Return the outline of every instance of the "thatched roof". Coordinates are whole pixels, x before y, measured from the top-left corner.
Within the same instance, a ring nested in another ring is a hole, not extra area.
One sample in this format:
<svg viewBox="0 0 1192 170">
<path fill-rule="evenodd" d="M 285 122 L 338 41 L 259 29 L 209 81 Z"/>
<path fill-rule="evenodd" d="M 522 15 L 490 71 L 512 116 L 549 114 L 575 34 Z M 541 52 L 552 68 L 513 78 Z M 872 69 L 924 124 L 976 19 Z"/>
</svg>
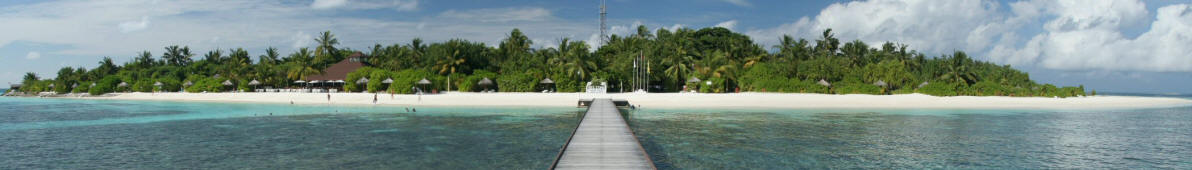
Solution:
<svg viewBox="0 0 1192 170">
<path fill-rule="evenodd" d="M 428 84 L 431 84 L 431 82 L 425 78 L 424 78 L 419 81 L 415 83 L 419 84 L 426 85 Z"/>
<path fill-rule="evenodd" d="M 384 80 L 383 79 L 382 83 L 389 84 L 394 82 L 395 81 L 391 78 L 388 78 Z"/>
<path fill-rule="evenodd" d="M 296 80 L 298 81 L 294 81 L 294 83 L 302 84 L 303 83 L 307 83 L 307 81 L 301 80 Z"/>
<path fill-rule="evenodd" d="M 887 83 L 881 80 L 878 81 L 873 84 L 876 86 L 884 87 L 887 87 L 888 85 Z"/>
<path fill-rule="evenodd" d="M 165 85 L 161 82 L 156 82 L 152 85 L 157 86 L 162 86 Z"/>
<path fill-rule="evenodd" d="M 369 83 L 370 80 L 366 78 L 361 78 L 356 81 L 354 82 L 357 84 L 362 84 Z"/>
<path fill-rule="evenodd" d="M 125 82 L 122 82 L 118 84 L 117 87 L 125 87 L 129 85 Z"/>
<path fill-rule="evenodd" d="M 493 84 L 493 81 L 490 79 L 486 77 L 482 79 L 483 80 L 478 81 L 478 85 L 489 85 Z"/>
<path fill-rule="evenodd" d="M 226 81 L 222 82 L 222 85 L 229 86 L 235 85 L 229 80 L 224 80 Z"/>
<path fill-rule="evenodd" d="M 546 78 L 542 80 L 541 79 L 540 84 L 554 84 L 555 82 L 549 78 Z"/>
<path fill-rule="evenodd" d="M 323 70 L 323 74 L 315 75 L 308 76 L 307 80 L 342 80 L 346 79 L 347 74 L 365 66 L 364 59 L 365 61 L 366 56 L 359 52 L 357 52 L 350 55 L 344 59 L 330 66 Z"/>
<path fill-rule="evenodd" d="M 191 81 L 187 81 L 182 85 L 186 86 L 189 86 L 193 85 L 193 82 Z"/>
<path fill-rule="evenodd" d="M 831 87 L 831 84 L 825 80 L 824 79 L 820 79 L 822 80 L 819 80 L 817 84 L 829 87 Z"/>
<path fill-rule="evenodd" d="M 254 80 L 251 81 L 247 84 L 250 85 L 259 85 L 262 83 L 260 82 L 259 81 L 254 79 Z"/>
<path fill-rule="evenodd" d="M 701 81 L 703 81 L 695 77 L 692 77 L 685 82 L 690 83 L 697 83 Z"/>
</svg>

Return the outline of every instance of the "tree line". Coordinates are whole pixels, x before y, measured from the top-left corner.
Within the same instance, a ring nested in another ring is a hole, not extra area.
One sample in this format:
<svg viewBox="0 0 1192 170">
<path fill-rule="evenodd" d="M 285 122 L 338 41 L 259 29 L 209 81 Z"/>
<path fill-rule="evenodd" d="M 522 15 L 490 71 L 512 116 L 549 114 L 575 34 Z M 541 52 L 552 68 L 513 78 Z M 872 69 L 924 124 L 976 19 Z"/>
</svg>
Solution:
<svg viewBox="0 0 1192 170">
<path fill-rule="evenodd" d="M 89 93 L 175 91 L 199 92 L 208 91 L 248 90 L 259 87 L 297 87 L 294 81 L 321 74 L 322 70 L 356 52 L 365 53 L 368 66 L 349 74 L 342 88 L 348 91 L 410 93 L 418 80 L 427 79 L 433 83 L 419 87 L 429 90 L 527 92 L 554 90 L 561 92 L 581 92 L 588 82 L 606 82 L 610 92 L 633 92 L 632 84 L 650 84 L 643 89 L 653 92 L 695 91 L 709 93 L 752 92 L 779 92 L 853 94 L 896 94 L 919 93 L 941 96 L 971 95 L 976 96 L 1049 96 L 1066 97 L 1087 95 L 1083 87 L 1061 87 L 1033 82 L 1027 73 L 1002 65 L 972 59 L 962 51 L 933 57 L 908 49 L 907 45 L 888 42 L 875 47 L 858 40 L 843 43 L 828 29 L 816 40 L 796 39 L 788 35 L 781 36 L 778 45 L 764 47 L 755 43 L 748 36 L 719 27 L 697 29 L 681 28 L 676 30 L 660 29 L 652 31 L 641 25 L 633 35 L 611 35 L 606 44 L 594 50 L 585 42 L 564 38 L 549 48 L 531 48 L 533 42 L 518 29 L 513 29 L 495 48 L 483 43 L 460 39 L 429 43 L 416 38 L 405 44 L 375 45 L 364 51 L 337 47 L 339 40 L 329 31 L 321 33 L 314 49 L 302 48 L 284 56 L 275 48 L 269 47 L 255 59 L 244 49 L 217 49 L 201 54 L 192 53 L 188 46 L 166 46 L 159 59 L 148 51 L 140 52 L 131 61 L 118 65 L 106 56 L 95 69 L 63 67 L 53 79 L 42 79 L 33 73 L 25 74 L 23 92 Z M 361 84 L 354 82 L 362 77 L 372 81 Z M 487 77 L 493 84 L 477 84 Z M 548 77 L 554 84 L 539 83 Z M 386 79 L 394 79 L 393 83 L 380 83 Z M 249 84 L 256 79 L 260 84 Z"/>
</svg>

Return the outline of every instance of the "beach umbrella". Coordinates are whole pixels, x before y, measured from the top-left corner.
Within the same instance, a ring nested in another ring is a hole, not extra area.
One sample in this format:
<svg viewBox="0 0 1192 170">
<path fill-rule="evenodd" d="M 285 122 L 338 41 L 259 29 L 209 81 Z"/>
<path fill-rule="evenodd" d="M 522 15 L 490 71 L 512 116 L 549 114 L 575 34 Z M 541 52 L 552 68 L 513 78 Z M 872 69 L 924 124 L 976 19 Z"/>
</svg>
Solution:
<svg viewBox="0 0 1192 170">
<path fill-rule="evenodd" d="M 191 81 L 187 81 L 182 85 L 185 86 L 189 86 L 193 85 L 193 82 Z"/>
<path fill-rule="evenodd" d="M 395 81 L 393 80 L 394 79 L 388 78 L 384 80 L 383 79 L 382 83 L 389 84 L 393 83 Z"/>
<path fill-rule="evenodd" d="M 370 80 L 366 78 L 363 78 L 359 79 L 354 83 L 359 84 L 365 84 L 370 82 Z"/>
<path fill-rule="evenodd" d="M 53 84 L 49 84 L 48 87 L 50 88 L 54 88 L 55 85 Z"/>
<path fill-rule="evenodd" d="M 876 86 L 883 87 L 883 88 L 888 86 L 889 85 L 885 82 L 881 80 L 878 81 L 873 84 Z"/>
<path fill-rule="evenodd" d="M 488 78 L 486 77 L 476 83 L 479 85 L 490 85 L 494 83 Z"/>
<path fill-rule="evenodd" d="M 431 84 L 431 82 L 425 78 L 421 79 L 420 81 L 416 82 L 416 84 L 421 85 L 427 85 Z M 420 89 L 419 91 L 421 91 Z"/>
<path fill-rule="evenodd" d="M 153 84 L 153 85 L 158 88 L 157 89 L 157 90 L 154 91 L 161 90 L 161 86 L 165 85 L 162 82 L 158 81 Z"/>
<path fill-rule="evenodd" d="M 298 80 L 293 83 L 299 84 L 303 84 L 308 82 L 302 80 Z"/>
<path fill-rule="evenodd" d="M 827 80 L 822 79 L 820 80 L 819 80 L 817 84 L 829 87 L 832 85 L 826 81 Z"/>
<path fill-rule="evenodd" d="M 122 82 L 118 84 L 117 87 L 126 87 L 129 85 L 125 82 Z"/>
<path fill-rule="evenodd" d="M 917 88 L 921 88 L 929 84 L 929 83 L 925 81 L 923 82 L 917 86 Z"/>
<path fill-rule="evenodd" d="M 549 78 L 546 78 L 542 80 L 538 83 L 543 84 L 554 84 L 555 82 Z"/>
<path fill-rule="evenodd" d="M 224 80 L 226 81 L 222 82 L 222 85 L 226 86 L 230 86 L 235 85 L 229 80 Z"/>
<path fill-rule="evenodd" d="M 260 85 L 262 83 L 255 79 L 253 80 L 252 80 L 247 84 L 250 85 L 255 86 L 252 88 L 256 89 L 256 86 Z"/>
<path fill-rule="evenodd" d="M 691 77 L 690 79 L 685 82 L 690 83 L 699 83 L 697 82 L 703 81 L 695 77 Z"/>
</svg>

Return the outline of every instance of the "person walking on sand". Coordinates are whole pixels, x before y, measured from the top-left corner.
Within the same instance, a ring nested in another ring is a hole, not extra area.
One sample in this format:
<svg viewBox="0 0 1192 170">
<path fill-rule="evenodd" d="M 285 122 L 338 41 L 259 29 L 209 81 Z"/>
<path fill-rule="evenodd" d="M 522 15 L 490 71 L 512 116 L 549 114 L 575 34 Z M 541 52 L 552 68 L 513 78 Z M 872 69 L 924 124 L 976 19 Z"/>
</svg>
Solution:
<svg viewBox="0 0 1192 170">
<path fill-rule="evenodd" d="M 327 99 L 330 103 L 331 99 L 331 96 L 328 92 L 327 97 Z"/>
<path fill-rule="evenodd" d="M 377 104 L 378 100 L 378 98 L 377 94 L 374 94 L 374 97 L 373 104 Z"/>
</svg>

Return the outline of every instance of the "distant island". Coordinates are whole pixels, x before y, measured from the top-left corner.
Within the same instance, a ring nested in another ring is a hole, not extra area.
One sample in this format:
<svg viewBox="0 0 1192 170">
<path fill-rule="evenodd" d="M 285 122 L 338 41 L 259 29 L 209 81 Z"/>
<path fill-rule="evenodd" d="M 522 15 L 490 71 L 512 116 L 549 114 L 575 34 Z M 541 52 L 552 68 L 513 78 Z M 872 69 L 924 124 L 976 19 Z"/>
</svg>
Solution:
<svg viewBox="0 0 1192 170">
<path fill-rule="evenodd" d="M 973 60 L 963 52 L 933 57 L 908 49 L 907 45 L 886 42 L 876 49 L 858 39 L 842 44 L 828 28 L 815 42 L 782 36 L 779 45 L 763 47 L 744 34 L 717 27 L 698 29 L 681 28 L 676 30 L 659 29 L 654 32 L 641 25 L 634 34 L 626 36 L 611 35 L 605 45 L 593 50 L 587 43 L 564 38 L 547 48 L 531 48 L 533 42 L 518 29 L 514 29 L 495 47 L 462 39 L 427 44 L 420 39 L 414 39 L 407 44 L 377 45 L 365 51 L 337 47 L 339 42 L 329 30 L 316 38 L 318 45 L 314 49 L 302 48 L 284 56 L 271 46 L 253 60 L 249 52 L 241 48 L 209 51 L 197 58 L 188 46 L 167 46 L 158 58 L 149 51 L 141 52 L 131 61 L 119 65 L 106 56 L 95 68 L 62 67 L 54 78 L 44 79 L 34 73 L 26 73 L 21 85 L 12 87 L 26 94 L 51 93 L 57 94 L 84 93 L 95 95 L 117 92 L 193 92 L 260 91 L 264 89 L 317 87 L 343 92 L 380 92 L 406 94 L 421 90 L 426 92 L 447 91 L 479 92 L 484 91 L 511 92 L 583 92 L 590 82 L 606 84 L 607 92 L 630 92 L 638 89 L 650 92 L 689 92 L 712 93 L 761 92 L 892 95 L 918 93 L 937 96 L 1024 96 L 1069 97 L 1091 95 L 1082 87 L 1061 87 L 1033 82 L 1027 73 L 1002 65 Z"/>
</svg>

